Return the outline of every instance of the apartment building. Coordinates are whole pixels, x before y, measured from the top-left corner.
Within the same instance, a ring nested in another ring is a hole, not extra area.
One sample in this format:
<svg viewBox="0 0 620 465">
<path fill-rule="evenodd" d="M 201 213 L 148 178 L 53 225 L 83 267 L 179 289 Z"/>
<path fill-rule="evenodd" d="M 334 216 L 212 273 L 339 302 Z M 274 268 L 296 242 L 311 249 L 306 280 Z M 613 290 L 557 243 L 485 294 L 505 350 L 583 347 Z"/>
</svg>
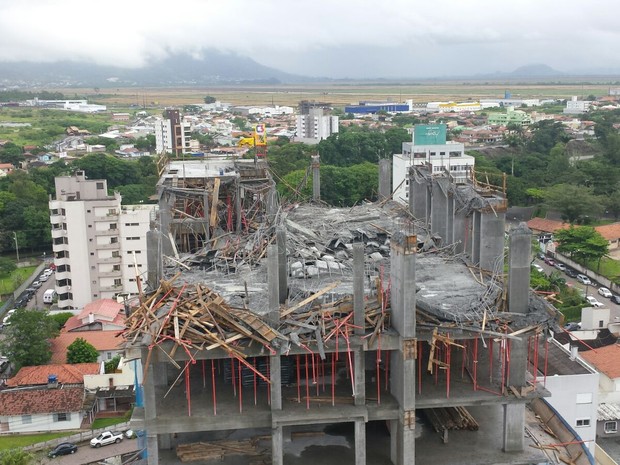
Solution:
<svg viewBox="0 0 620 465">
<path fill-rule="evenodd" d="M 92 300 L 115 297 L 121 293 L 136 293 L 138 289 L 138 279 L 142 281 L 142 269 L 146 270 L 146 233 L 156 205 L 121 206 L 121 194 L 108 195 L 107 180 L 87 180 L 84 171 L 77 171 L 74 175 L 55 178 L 56 197 L 49 202 L 56 279 L 55 288 L 59 298 L 58 305 L 60 309 L 82 308 Z"/>
<path fill-rule="evenodd" d="M 156 152 L 159 154 L 166 153 L 170 153 L 176 156 L 189 152 L 191 148 L 191 124 L 181 118 L 179 110 L 173 109 L 165 109 L 163 119 L 156 120 L 155 124 Z"/>
<path fill-rule="evenodd" d="M 301 114 L 296 117 L 296 140 L 303 143 L 315 144 L 335 133 L 339 133 L 339 117 L 326 114 L 323 108 L 310 108 L 307 114 Z"/>
</svg>

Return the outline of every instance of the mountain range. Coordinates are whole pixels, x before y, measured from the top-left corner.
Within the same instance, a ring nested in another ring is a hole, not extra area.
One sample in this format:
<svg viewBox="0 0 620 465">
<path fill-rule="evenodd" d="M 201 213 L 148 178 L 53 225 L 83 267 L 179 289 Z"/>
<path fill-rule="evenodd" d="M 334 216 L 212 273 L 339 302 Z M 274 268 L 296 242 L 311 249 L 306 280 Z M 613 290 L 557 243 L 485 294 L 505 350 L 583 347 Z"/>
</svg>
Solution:
<svg viewBox="0 0 620 465">
<path fill-rule="evenodd" d="M 171 55 L 163 60 L 153 62 L 142 68 L 125 68 L 110 66 L 104 66 L 86 62 L 68 61 L 45 63 L 23 62 L 0 62 L 0 87 L 20 86 L 78 87 L 100 87 L 189 86 L 212 85 L 300 83 L 335 81 L 334 79 L 299 76 L 265 66 L 248 57 L 209 49 L 203 51 L 199 59 L 186 54 Z M 459 76 L 458 79 L 516 79 L 527 78 L 552 79 L 579 76 L 594 75 L 598 73 L 584 71 L 568 73 L 561 72 L 543 64 L 533 64 L 520 67 L 510 72 L 500 72 L 470 76 Z M 452 77 L 446 76 L 441 80 L 448 80 Z M 379 79 L 384 82 L 392 79 Z"/>
</svg>

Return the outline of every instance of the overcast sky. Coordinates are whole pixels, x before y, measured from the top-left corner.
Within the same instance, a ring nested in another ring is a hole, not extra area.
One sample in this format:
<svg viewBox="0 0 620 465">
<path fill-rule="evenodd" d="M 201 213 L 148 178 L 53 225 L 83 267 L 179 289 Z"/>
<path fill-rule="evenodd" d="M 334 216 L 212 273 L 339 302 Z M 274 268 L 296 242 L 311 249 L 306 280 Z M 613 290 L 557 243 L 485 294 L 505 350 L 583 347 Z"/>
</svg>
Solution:
<svg viewBox="0 0 620 465">
<path fill-rule="evenodd" d="M 617 23 L 620 6 L 618 0 L 579 1 L 575 0 L 383 0 L 379 1 L 361 0 L 166 0 L 0 0 L 0 61 L 25 61 L 86 60 L 100 64 L 138 67 L 172 53 L 185 51 L 198 55 L 203 48 L 214 48 L 251 57 L 262 64 L 295 74 L 334 77 L 412 77 L 466 75 L 512 70 L 523 65 L 543 63 L 561 71 L 608 68 L 620 70 L 620 28 Z"/>
</svg>

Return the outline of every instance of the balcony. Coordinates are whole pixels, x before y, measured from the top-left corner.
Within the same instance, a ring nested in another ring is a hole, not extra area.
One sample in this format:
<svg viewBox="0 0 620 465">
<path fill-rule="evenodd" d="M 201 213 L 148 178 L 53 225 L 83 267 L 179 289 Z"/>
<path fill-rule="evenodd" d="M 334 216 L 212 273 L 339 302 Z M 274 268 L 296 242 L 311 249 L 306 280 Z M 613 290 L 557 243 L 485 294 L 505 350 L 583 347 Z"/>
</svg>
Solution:
<svg viewBox="0 0 620 465">
<path fill-rule="evenodd" d="M 69 246 L 70 245 L 62 243 L 64 244 L 53 244 L 53 248 L 52 249 L 54 253 L 65 251 L 68 251 Z"/>
<path fill-rule="evenodd" d="M 99 287 L 100 291 L 120 292 L 123 288 L 122 284 L 118 284 L 120 285 L 113 285 L 101 286 Z"/>
<path fill-rule="evenodd" d="M 95 236 L 118 236 L 119 234 L 119 230 L 117 229 L 105 229 L 103 230 L 95 230 Z"/>
<path fill-rule="evenodd" d="M 50 222 L 51 224 L 55 224 L 64 223 L 66 220 L 66 216 L 64 215 L 57 214 L 55 215 L 50 215 Z"/>
<path fill-rule="evenodd" d="M 100 244 L 95 244 L 94 248 L 97 250 L 119 250 L 120 248 L 120 244 L 121 243 L 117 242 L 116 243 Z"/>
<path fill-rule="evenodd" d="M 117 257 L 109 257 L 99 258 L 101 257 L 96 258 L 96 263 L 101 264 L 101 263 L 110 264 L 120 264 L 121 262 L 121 257 L 119 256 Z"/>
<path fill-rule="evenodd" d="M 67 231 L 63 229 L 52 229 L 51 231 L 51 235 L 52 239 L 63 237 L 66 237 L 67 235 Z"/>
<path fill-rule="evenodd" d="M 119 270 L 104 271 L 100 271 L 96 274 L 101 278 L 118 278 L 122 277 L 122 272 L 119 268 Z"/>
<path fill-rule="evenodd" d="M 58 295 L 66 293 L 71 292 L 72 286 L 70 285 L 62 286 L 58 286 L 58 284 L 55 288 L 56 291 Z"/>
<path fill-rule="evenodd" d="M 94 217 L 94 221 L 98 222 L 105 221 L 113 221 L 118 220 L 119 216 L 118 212 L 113 214 L 109 213 L 105 215 L 99 215 Z"/>
</svg>

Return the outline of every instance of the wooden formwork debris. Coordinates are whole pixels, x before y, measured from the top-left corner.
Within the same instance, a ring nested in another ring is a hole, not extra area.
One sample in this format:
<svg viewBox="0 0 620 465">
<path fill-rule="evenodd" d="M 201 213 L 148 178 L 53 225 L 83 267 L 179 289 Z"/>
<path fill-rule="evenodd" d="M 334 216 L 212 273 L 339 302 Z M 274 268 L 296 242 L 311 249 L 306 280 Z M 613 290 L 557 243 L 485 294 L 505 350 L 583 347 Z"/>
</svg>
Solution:
<svg viewBox="0 0 620 465">
<path fill-rule="evenodd" d="M 231 440 L 207 442 L 202 442 L 178 445 L 176 450 L 178 458 L 183 462 L 188 462 L 201 460 L 205 461 L 218 459 L 221 460 L 226 456 L 232 455 L 259 456 L 264 453 L 258 449 L 257 441 L 250 439 L 245 440 Z"/>
</svg>

